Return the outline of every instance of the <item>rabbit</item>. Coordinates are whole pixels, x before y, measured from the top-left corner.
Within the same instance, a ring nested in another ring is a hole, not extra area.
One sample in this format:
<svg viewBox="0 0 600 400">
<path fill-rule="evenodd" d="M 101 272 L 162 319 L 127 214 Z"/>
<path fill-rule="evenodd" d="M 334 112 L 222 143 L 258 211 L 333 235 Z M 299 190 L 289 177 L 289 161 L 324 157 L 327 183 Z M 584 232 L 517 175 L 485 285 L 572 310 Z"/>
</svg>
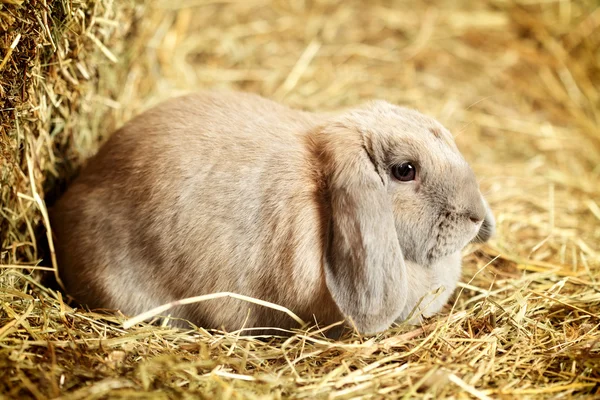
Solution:
<svg viewBox="0 0 600 400">
<path fill-rule="evenodd" d="M 474 173 L 460 153 L 449 131 L 435 120 L 416 111 L 378 99 L 333 113 L 315 113 L 293 109 L 255 94 L 231 91 L 204 91 L 168 100 L 137 116 L 109 137 L 50 211 L 60 276 L 70 297 L 91 308 L 116 309 L 130 316 L 178 299 L 219 292 L 232 292 L 282 305 L 305 320 L 323 326 L 345 320 L 345 326 L 364 334 L 377 334 L 408 318 L 415 309 L 419 315 L 432 316 L 445 305 L 461 277 L 461 251 L 470 241 L 486 242 L 495 231 L 494 216 L 480 191 Z M 207 328 L 231 330 L 268 328 L 290 330 L 298 324 L 285 313 L 234 298 L 226 297 L 173 308 L 170 316 Z"/>
</svg>

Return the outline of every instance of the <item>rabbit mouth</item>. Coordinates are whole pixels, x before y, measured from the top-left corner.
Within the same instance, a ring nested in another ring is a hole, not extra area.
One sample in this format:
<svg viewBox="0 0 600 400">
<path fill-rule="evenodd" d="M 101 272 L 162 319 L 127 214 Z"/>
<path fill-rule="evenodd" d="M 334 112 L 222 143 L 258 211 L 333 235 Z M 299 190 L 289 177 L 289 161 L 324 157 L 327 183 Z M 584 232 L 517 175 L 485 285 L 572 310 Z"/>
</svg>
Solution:
<svg viewBox="0 0 600 400">
<path fill-rule="evenodd" d="M 460 227 L 456 213 L 450 211 L 446 211 L 439 216 L 437 225 L 432 231 L 430 239 L 426 245 L 425 260 L 421 260 L 430 265 L 447 256 L 458 251 L 468 243 L 472 236 L 465 235 L 464 228 Z"/>
<path fill-rule="evenodd" d="M 494 230 L 483 222 L 476 233 L 474 229 L 470 232 L 460 225 L 446 224 L 440 224 L 436 237 L 429 242 L 429 248 L 426 254 L 426 260 L 428 264 L 433 264 L 443 258 L 460 251 L 468 244 L 489 237 Z"/>
<path fill-rule="evenodd" d="M 484 243 L 488 241 L 493 235 L 495 231 L 495 223 L 490 217 L 486 216 L 477 234 L 471 241 L 471 243 Z"/>
</svg>

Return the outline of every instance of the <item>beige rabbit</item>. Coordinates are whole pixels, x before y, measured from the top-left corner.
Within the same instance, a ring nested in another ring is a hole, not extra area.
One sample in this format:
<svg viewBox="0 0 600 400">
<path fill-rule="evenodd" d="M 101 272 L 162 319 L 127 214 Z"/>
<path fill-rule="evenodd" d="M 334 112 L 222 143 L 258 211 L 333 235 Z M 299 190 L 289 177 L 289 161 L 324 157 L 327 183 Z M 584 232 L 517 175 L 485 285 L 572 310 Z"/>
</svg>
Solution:
<svg viewBox="0 0 600 400">
<path fill-rule="evenodd" d="M 118 309 L 130 316 L 176 299 L 218 292 L 233 292 L 283 305 L 305 320 L 326 324 L 346 319 L 362 333 L 377 333 L 408 317 L 414 308 L 428 316 L 441 310 L 461 277 L 461 249 L 472 240 L 486 241 L 494 231 L 494 219 L 479 190 L 475 176 L 459 152 L 450 133 L 436 121 L 412 110 L 377 101 L 335 114 L 317 114 L 298 111 L 248 93 L 206 92 L 167 101 L 135 118 L 111 136 L 51 211 L 52 225 L 55 234 L 60 274 L 70 296 L 92 308 Z M 264 327 L 291 328 L 298 326 L 287 314 L 233 298 L 222 298 L 175 308 L 171 315 L 207 328 L 239 329 Z"/>
</svg>

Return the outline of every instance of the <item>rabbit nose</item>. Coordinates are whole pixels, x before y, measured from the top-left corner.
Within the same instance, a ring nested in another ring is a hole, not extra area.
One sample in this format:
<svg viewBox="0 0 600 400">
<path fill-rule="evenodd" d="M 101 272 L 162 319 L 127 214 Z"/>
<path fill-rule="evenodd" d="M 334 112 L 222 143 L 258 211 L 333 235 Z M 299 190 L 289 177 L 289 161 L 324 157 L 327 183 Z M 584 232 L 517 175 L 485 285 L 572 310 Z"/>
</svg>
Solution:
<svg viewBox="0 0 600 400">
<path fill-rule="evenodd" d="M 474 202 L 473 206 L 468 210 L 467 215 L 470 220 L 474 223 L 477 224 L 481 223 L 484 219 L 486 214 L 486 210 L 480 195 L 477 193 L 477 198 Z"/>
<path fill-rule="evenodd" d="M 484 220 L 477 215 L 471 214 L 470 213 L 469 218 L 473 223 L 477 224 L 483 221 Z"/>
</svg>

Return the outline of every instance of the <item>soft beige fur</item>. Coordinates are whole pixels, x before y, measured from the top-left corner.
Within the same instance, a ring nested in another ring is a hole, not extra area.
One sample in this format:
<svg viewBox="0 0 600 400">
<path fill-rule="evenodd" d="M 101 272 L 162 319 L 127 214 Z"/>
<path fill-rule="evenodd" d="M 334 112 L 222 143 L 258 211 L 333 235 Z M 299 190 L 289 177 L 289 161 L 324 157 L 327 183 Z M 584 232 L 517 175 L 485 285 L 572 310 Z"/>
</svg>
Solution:
<svg viewBox="0 0 600 400">
<path fill-rule="evenodd" d="M 283 305 L 306 320 L 327 324 L 347 318 L 364 334 L 380 331 L 406 318 L 422 298 L 420 309 L 426 316 L 441 310 L 460 278 L 460 250 L 478 235 L 484 241 L 493 233 L 494 220 L 478 189 L 476 178 L 455 146 L 451 134 L 436 121 L 417 112 L 379 101 L 329 116 L 298 111 L 248 93 L 205 92 L 168 101 L 135 118 L 111 136 L 52 210 L 52 224 L 56 239 L 60 273 L 70 295 L 92 308 L 111 308 L 132 315 L 173 300 L 217 292 L 230 291 Z M 208 328 L 295 327 L 295 322 L 283 313 L 228 297 L 178 308 L 172 314 Z M 418 178 L 411 182 L 398 182 L 390 172 L 391 165 L 412 161 L 418 167 Z M 441 286 L 441 295 L 432 295 Z"/>
</svg>

